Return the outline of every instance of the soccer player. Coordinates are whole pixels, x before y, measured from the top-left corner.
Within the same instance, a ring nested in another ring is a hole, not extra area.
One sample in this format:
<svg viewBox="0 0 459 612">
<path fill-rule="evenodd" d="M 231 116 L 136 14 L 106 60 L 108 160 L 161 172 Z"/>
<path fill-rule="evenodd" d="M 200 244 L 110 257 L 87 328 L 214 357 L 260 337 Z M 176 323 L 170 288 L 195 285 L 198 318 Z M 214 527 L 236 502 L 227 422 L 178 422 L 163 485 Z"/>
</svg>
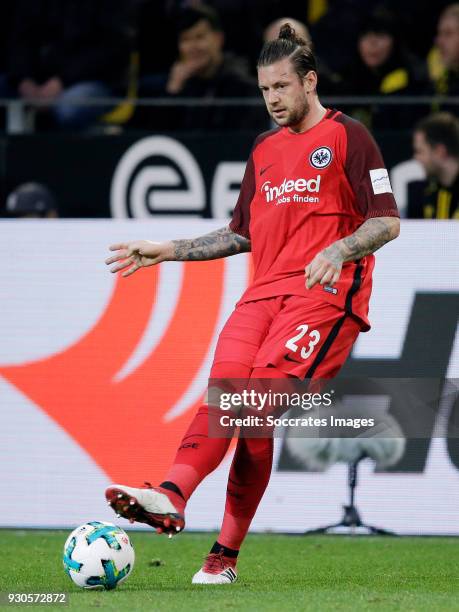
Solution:
<svg viewBox="0 0 459 612">
<path fill-rule="evenodd" d="M 110 246 L 117 253 L 106 261 L 126 277 L 143 267 L 166 261 L 209 260 L 251 251 L 255 270 L 253 279 L 220 334 L 210 375 L 212 379 L 332 378 L 345 361 L 360 331 L 369 330 L 368 312 L 374 251 L 399 235 L 399 216 L 381 154 L 365 127 L 338 111 L 324 108 L 318 100 L 316 63 L 310 48 L 288 24 L 282 27 L 279 38 L 264 45 L 258 63 L 258 81 L 269 113 L 279 127 L 257 137 L 251 151 L 234 214 L 229 226 L 194 239 L 155 243 L 144 240 Z M 174 533 L 183 529 L 185 504 L 199 483 L 221 463 L 231 440 L 207 435 L 213 406 L 203 405 L 198 411 L 180 445 L 174 462 L 160 486 L 147 488 L 113 485 L 105 492 L 110 505 L 124 517 L 146 523 L 160 531 Z M 193 576 L 193 583 L 220 584 L 235 582 L 238 552 L 269 481 L 272 463 L 273 438 L 239 438 L 229 474 L 225 512 L 221 531 L 202 568 Z"/>
<path fill-rule="evenodd" d="M 414 156 L 423 166 L 429 179 L 421 183 L 415 182 L 411 191 L 408 204 L 407 217 L 412 218 L 441 219 L 459 219 L 459 120 L 450 113 L 444 112 L 430 115 L 419 122 L 415 127 L 413 139 Z"/>
</svg>

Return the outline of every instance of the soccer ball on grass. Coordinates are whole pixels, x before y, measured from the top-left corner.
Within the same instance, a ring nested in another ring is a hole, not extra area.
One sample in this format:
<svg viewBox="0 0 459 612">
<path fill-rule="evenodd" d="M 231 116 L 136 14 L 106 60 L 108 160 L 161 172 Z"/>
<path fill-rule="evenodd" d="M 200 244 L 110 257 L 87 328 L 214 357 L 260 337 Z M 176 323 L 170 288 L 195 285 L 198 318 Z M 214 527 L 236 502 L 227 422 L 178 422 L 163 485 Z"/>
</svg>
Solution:
<svg viewBox="0 0 459 612">
<path fill-rule="evenodd" d="M 114 588 L 128 577 L 132 571 L 134 565 L 135 553 L 128 536 L 124 530 L 111 523 L 105 522 L 93 521 L 76 528 L 68 537 L 64 546 L 63 562 L 65 571 L 76 585 L 88 589 L 101 588 L 109 590 Z"/>
</svg>

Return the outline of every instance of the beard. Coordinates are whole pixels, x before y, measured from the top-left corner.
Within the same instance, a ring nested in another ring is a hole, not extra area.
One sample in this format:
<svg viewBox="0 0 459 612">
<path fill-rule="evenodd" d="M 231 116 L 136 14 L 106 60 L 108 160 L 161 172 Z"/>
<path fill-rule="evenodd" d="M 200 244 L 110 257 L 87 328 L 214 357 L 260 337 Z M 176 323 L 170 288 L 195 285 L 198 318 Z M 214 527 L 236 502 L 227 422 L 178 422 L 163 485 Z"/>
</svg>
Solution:
<svg viewBox="0 0 459 612">
<path fill-rule="evenodd" d="M 282 127 L 291 127 L 299 124 L 309 112 L 310 106 L 306 97 L 297 103 L 293 109 L 287 111 L 284 117 L 280 118 L 276 118 L 272 111 L 270 114 L 274 122 L 278 125 Z"/>
</svg>

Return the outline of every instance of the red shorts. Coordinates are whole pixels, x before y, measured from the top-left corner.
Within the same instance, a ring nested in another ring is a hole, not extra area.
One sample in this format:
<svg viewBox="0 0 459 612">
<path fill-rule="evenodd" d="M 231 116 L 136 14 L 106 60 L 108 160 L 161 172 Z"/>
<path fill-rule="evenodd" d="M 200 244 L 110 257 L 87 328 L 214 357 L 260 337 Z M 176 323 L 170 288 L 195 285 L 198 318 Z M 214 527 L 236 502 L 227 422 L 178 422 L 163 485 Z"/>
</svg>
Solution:
<svg viewBox="0 0 459 612">
<path fill-rule="evenodd" d="M 273 366 L 283 372 L 299 378 L 331 378 L 335 376 L 346 360 L 360 331 L 360 324 L 356 319 L 331 304 L 302 296 L 288 295 L 248 302 L 238 305 L 226 323 L 220 335 L 215 352 L 214 363 L 233 362 L 240 363 L 251 368 Z"/>
</svg>

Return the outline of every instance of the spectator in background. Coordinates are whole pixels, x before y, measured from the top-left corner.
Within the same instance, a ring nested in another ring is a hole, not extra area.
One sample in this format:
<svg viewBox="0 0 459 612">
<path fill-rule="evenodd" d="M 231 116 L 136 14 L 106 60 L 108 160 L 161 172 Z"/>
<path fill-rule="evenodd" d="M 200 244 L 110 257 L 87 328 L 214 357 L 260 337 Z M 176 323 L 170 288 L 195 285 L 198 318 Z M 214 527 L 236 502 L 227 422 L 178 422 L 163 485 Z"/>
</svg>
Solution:
<svg viewBox="0 0 459 612">
<path fill-rule="evenodd" d="M 22 184 L 12 191 L 7 198 L 6 203 L 6 211 L 8 216 L 18 218 L 58 218 L 58 210 L 54 196 L 46 186 L 39 183 L 30 182 Z"/>
<path fill-rule="evenodd" d="M 260 97 L 256 81 L 250 74 L 247 63 L 244 59 L 223 51 L 224 35 L 217 13 L 209 7 L 203 5 L 181 9 L 176 16 L 177 44 L 178 57 L 161 84 L 158 78 L 144 79 L 141 88 L 141 96 L 169 96 L 172 103 L 175 99 L 186 98 L 200 98 L 204 100 L 223 98 Z M 256 129 L 267 124 L 262 108 L 229 107 L 201 105 L 187 106 L 181 109 L 179 103 L 170 110 L 162 112 L 156 107 L 152 111 L 139 109 L 137 116 L 137 123 L 141 115 L 143 127 L 172 130 L 183 129 L 228 129 L 247 128 Z"/>
<path fill-rule="evenodd" d="M 233 95 L 238 95 L 238 89 L 241 84 L 249 89 L 252 83 L 247 77 L 246 65 L 237 59 L 235 64 L 230 60 L 234 59 L 223 55 L 224 35 L 217 14 L 209 8 L 203 6 L 195 8 L 186 9 L 179 13 L 177 27 L 179 56 L 172 66 L 167 79 L 166 90 L 170 95 L 190 94 L 194 97 L 207 94 L 211 88 L 214 92 L 218 88 Z"/>
<path fill-rule="evenodd" d="M 342 93 L 354 96 L 418 95 L 431 93 L 426 66 L 409 53 L 404 46 L 394 16 L 384 11 L 377 11 L 364 22 L 359 32 L 355 59 L 343 72 L 343 82 Z M 354 108 L 351 112 L 371 128 L 391 127 L 392 128 L 409 127 L 416 116 L 416 110 L 402 106 Z M 418 112 L 425 112 L 421 108 Z"/>
<path fill-rule="evenodd" d="M 459 219 L 459 120 L 450 113 L 443 112 L 430 115 L 419 122 L 415 127 L 413 140 L 414 156 L 423 166 L 428 177 L 427 181 L 412 183 L 409 192 L 407 217 L 412 218 L 441 219 Z"/>
<path fill-rule="evenodd" d="M 307 14 L 307 5 L 312 2 L 317 4 L 317 0 L 206 0 L 200 4 L 205 4 L 213 8 L 219 16 L 221 22 L 224 26 L 225 36 L 225 49 L 248 60 L 250 73 L 257 78 L 256 65 L 260 50 L 263 44 L 263 33 L 266 25 L 286 14 L 305 23 Z M 169 4 L 172 2 L 179 3 L 197 4 L 196 0 L 168 0 Z M 320 0 L 321 5 L 324 0 Z"/>
<path fill-rule="evenodd" d="M 108 109 L 95 106 L 79 106 L 71 103 L 79 100 L 111 97 L 117 95 L 124 95 L 132 32 L 129 28 L 132 0 L 119 0 L 114 3 L 107 0 L 35 0 L 31 2 L 24 0 L 16 0 L 13 11 L 13 18 L 10 38 L 8 67 L 10 81 L 19 96 L 25 100 L 38 100 L 49 107 L 58 126 L 66 128 L 87 127 Z"/>
<path fill-rule="evenodd" d="M 324 8 L 321 15 L 315 20 L 307 21 L 314 43 L 321 52 L 323 59 L 332 70 L 340 74 L 354 60 L 354 48 L 359 29 L 362 21 L 375 10 L 381 0 L 332 0 L 326 0 L 326 2 L 316 2 L 317 5 L 323 4 Z M 308 0 L 308 13 L 316 0 Z M 386 5 L 388 0 L 384 0 Z"/>
<path fill-rule="evenodd" d="M 439 52 L 440 58 L 442 65 L 438 73 L 434 79 L 434 85 L 437 93 L 455 96 L 459 96 L 459 3 L 455 3 L 447 7 L 440 16 L 437 28 L 436 46 Z M 456 113 L 459 109 L 457 106 Z"/>
<path fill-rule="evenodd" d="M 331 95 L 340 93 L 341 77 L 337 74 L 332 72 L 325 63 L 321 60 L 320 55 L 315 54 L 318 72 L 318 90 L 321 95 Z M 294 29 L 298 36 L 313 46 L 313 42 L 308 29 L 305 24 L 295 19 L 288 17 L 282 17 L 270 23 L 264 31 L 264 42 L 275 40 L 278 36 L 280 29 L 284 24 L 289 23 Z"/>
</svg>

